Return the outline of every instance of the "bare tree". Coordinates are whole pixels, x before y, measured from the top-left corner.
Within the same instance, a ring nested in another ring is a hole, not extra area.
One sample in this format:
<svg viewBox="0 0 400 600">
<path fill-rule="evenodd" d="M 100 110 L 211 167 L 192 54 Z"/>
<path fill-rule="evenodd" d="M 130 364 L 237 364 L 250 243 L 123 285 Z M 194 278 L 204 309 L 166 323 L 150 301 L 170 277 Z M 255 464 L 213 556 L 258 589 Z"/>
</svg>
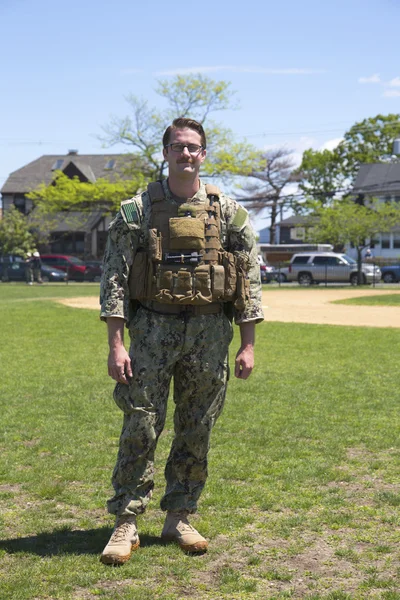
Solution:
<svg viewBox="0 0 400 600">
<path fill-rule="evenodd" d="M 296 165 L 293 156 L 293 151 L 286 148 L 275 148 L 267 151 L 263 153 L 264 165 L 264 169 L 253 171 L 242 188 L 246 195 L 238 200 L 246 205 L 250 210 L 257 215 L 266 210 L 269 211 L 270 221 L 270 243 L 275 243 L 276 237 L 276 223 L 278 216 L 280 210 L 287 206 L 291 205 L 294 195 L 293 191 L 289 191 L 289 186 L 299 181 L 299 175 L 294 172 Z"/>
</svg>

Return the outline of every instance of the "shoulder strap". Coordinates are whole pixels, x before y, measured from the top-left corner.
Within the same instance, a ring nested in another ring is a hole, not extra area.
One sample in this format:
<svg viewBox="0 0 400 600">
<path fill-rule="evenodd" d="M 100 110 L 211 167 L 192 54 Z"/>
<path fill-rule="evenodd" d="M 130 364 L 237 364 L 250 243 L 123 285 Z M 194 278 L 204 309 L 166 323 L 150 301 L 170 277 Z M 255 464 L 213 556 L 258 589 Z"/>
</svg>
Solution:
<svg viewBox="0 0 400 600">
<path fill-rule="evenodd" d="M 219 197 L 221 193 L 219 188 L 216 185 L 212 184 L 206 184 L 205 187 L 207 196 L 215 196 Z"/>
<path fill-rule="evenodd" d="M 157 182 L 152 182 L 148 184 L 147 190 L 150 197 L 150 199 L 152 203 L 161 201 L 165 199 L 165 196 L 163 187 L 161 181 L 155 181 Z"/>
</svg>

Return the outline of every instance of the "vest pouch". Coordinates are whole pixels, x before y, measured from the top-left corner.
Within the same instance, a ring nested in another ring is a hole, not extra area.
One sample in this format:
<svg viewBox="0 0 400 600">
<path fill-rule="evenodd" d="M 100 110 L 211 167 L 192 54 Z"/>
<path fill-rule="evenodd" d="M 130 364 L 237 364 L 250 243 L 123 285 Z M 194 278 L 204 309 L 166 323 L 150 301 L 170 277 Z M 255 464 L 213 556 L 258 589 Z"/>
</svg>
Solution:
<svg viewBox="0 0 400 600">
<path fill-rule="evenodd" d="M 128 284 L 131 299 L 141 299 L 146 298 L 151 291 L 152 277 L 152 265 L 145 251 L 138 251 L 135 256 L 129 273 Z"/>
<path fill-rule="evenodd" d="M 201 219 L 188 217 L 169 218 L 170 248 L 172 250 L 202 250 L 205 246 L 205 227 L 204 223 Z"/>
<path fill-rule="evenodd" d="M 175 301 L 182 303 L 190 303 L 193 295 L 193 286 L 192 273 L 190 269 L 182 269 L 182 268 L 173 274 L 173 296 Z"/>
<path fill-rule="evenodd" d="M 221 300 L 224 298 L 225 282 L 225 270 L 223 265 L 211 265 L 211 274 L 212 296 L 213 300 Z"/>
<path fill-rule="evenodd" d="M 213 298 L 212 293 L 211 282 L 210 269 L 211 269 L 210 265 L 201 265 L 196 267 L 194 271 L 194 295 L 193 299 L 191 303 L 197 305 L 203 305 L 212 302 Z"/>
<path fill-rule="evenodd" d="M 234 305 L 237 310 L 244 310 L 246 304 L 249 298 L 250 286 L 248 275 L 248 257 L 243 255 L 236 255 L 237 277 L 237 286 L 236 290 L 237 298 Z"/>
<path fill-rule="evenodd" d="M 233 254 L 225 251 L 222 255 L 222 264 L 224 268 L 225 274 L 224 300 L 228 301 L 233 299 L 236 293 L 237 283 L 237 276 L 236 263 L 235 258 Z"/>
<path fill-rule="evenodd" d="M 149 255 L 151 259 L 157 262 L 162 260 L 162 238 L 161 233 L 156 230 L 158 229 L 149 229 Z"/>
<path fill-rule="evenodd" d="M 172 293 L 173 287 L 173 273 L 171 267 L 168 265 L 157 265 L 156 270 L 156 293 L 154 297 L 155 300 L 162 302 L 173 303 L 173 297 Z"/>
</svg>

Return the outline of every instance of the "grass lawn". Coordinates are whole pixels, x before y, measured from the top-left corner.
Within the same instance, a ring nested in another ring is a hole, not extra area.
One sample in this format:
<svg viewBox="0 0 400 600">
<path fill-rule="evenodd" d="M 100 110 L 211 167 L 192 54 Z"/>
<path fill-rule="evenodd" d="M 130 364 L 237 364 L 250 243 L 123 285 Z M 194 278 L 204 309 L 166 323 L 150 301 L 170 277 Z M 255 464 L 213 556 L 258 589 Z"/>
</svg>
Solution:
<svg viewBox="0 0 400 600">
<path fill-rule="evenodd" d="M 333 303 L 341 304 L 358 305 L 381 306 L 400 306 L 400 294 L 392 294 L 376 295 L 368 297 L 361 297 L 348 299 L 344 300 L 336 301 Z"/>
<path fill-rule="evenodd" d="M 122 415 L 112 400 L 113 383 L 107 376 L 106 328 L 94 310 L 68 308 L 50 299 L 64 296 L 98 295 L 98 285 L 83 284 L 31 286 L 2 284 L 0 290 L 1 347 L 0 508 L 0 600 L 164 600 L 307 599 L 352 600 L 367 599 L 400 600 L 400 463 L 399 412 L 400 330 L 266 322 L 257 328 L 256 370 L 247 382 L 231 379 L 225 410 L 214 428 L 209 469 L 210 475 L 194 523 L 211 542 L 208 554 L 196 557 L 185 556 L 175 545 L 163 545 L 159 539 L 164 517 L 158 506 L 163 490 L 163 469 L 172 438 L 172 401 L 169 407 L 167 424 L 159 442 L 156 464 L 156 492 L 148 512 L 138 520 L 142 546 L 121 569 L 101 565 L 98 557 L 111 532 L 112 520 L 104 508 L 111 491 L 110 478 L 116 455 Z M 238 346 L 237 331 L 232 346 L 232 361 Z"/>
</svg>

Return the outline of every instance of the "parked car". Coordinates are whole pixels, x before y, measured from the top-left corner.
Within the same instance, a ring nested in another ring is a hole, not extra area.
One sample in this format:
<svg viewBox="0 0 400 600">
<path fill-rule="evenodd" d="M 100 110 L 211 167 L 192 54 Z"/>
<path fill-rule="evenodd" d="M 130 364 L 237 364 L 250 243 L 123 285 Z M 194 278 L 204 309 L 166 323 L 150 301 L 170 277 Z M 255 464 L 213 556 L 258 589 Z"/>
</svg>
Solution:
<svg viewBox="0 0 400 600">
<path fill-rule="evenodd" d="M 275 270 L 272 266 L 267 264 L 264 260 L 262 256 L 263 255 L 258 255 L 257 260 L 258 263 L 260 267 L 260 272 L 261 282 L 264 283 L 268 283 L 274 280 L 275 280 Z"/>
<path fill-rule="evenodd" d="M 293 255 L 288 269 L 287 276 L 287 281 L 297 281 L 301 285 L 307 286 L 314 283 L 327 282 L 344 283 L 348 282 L 354 285 L 358 285 L 358 271 L 357 262 L 353 259 L 345 254 L 329 252 L 309 253 L 305 252 Z M 379 281 L 381 277 L 381 272 L 378 266 L 362 263 L 362 279 L 361 283 L 365 284 Z"/>
<path fill-rule="evenodd" d="M 382 280 L 386 283 L 391 283 L 400 282 L 400 263 L 399 265 L 395 265 L 385 266 L 381 267 Z"/>
<path fill-rule="evenodd" d="M 100 282 L 103 268 L 103 264 L 102 261 L 94 260 L 89 260 L 84 262 L 88 268 L 85 274 L 85 280 L 88 281 Z"/>
<path fill-rule="evenodd" d="M 288 280 L 288 273 L 289 267 L 277 267 L 279 268 L 275 268 L 275 280 L 280 283 L 286 283 Z"/>
<path fill-rule="evenodd" d="M 25 271 L 26 267 L 25 262 L 20 261 L 16 262 L 0 261 L 0 279 L 3 281 L 26 281 Z M 46 265 L 42 265 L 41 270 L 41 277 L 43 282 L 64 282 L 68 279 L 66 273 L 58 269 Z"/>
<path fill-rule="evenodd" d="M 43 254 L 41 257 L 42 263 L 49 266 L 54 267 L 63 271 L 67 274 L 69 280 L 82 281 L 86 280 L 86 273 L 89 269 L 82 260 L 73 256 L 61 254 Z"/>
</svg>

